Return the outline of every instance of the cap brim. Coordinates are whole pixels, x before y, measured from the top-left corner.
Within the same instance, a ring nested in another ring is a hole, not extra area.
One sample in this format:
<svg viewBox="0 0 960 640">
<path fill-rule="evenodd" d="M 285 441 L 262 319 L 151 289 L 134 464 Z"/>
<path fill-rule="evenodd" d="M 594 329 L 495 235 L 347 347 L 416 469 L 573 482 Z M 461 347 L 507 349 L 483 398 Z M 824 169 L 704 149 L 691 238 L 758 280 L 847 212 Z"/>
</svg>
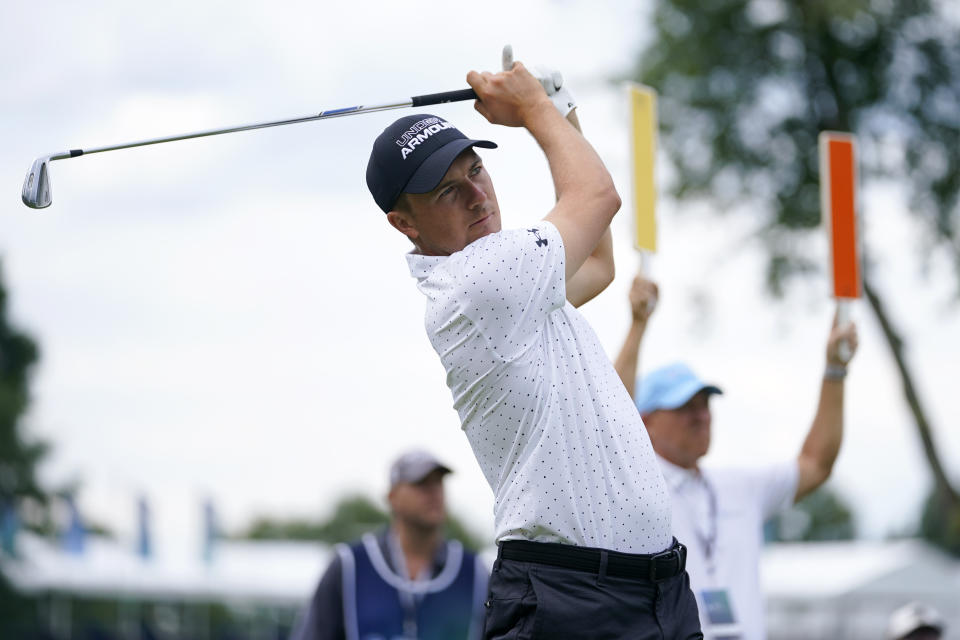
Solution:
<svg viewBox="0 0 960 640">
<path fill-rule="evenodd" d="M 399 479 L 394 484 L 404 483 L 411 484 L 416 484 L 423 481 L 428 476 L 432 473 L 439 470 L 445 475 L 452 473 L 453 470 L 440 463 L 436 463 L 422 470 L 422 472 L 409 479 Z"/>
<path fill-rule="evenodd" d="M 705 390 L 710 395 L 723 393 L 721 389 L 713 385 L 706 385 L 699 381 L 692 381 L 688 384 L 679 386 L 660 402 L 658 407 L 654 410 L 659 409 L 672 410 L 680 408 L 692 399 L 694 395 Z"/>
<path fill-rule="evenodd" d="M 460 138 L 452 141 L 432 153 L 414 173 L 401 192 L 418 194 L 431 192 L 441 181 L 455 159 L 466 149 L 475 146 L 485 148 L 498 148 L 492 141 L 467 139 Z"/>
</svg>

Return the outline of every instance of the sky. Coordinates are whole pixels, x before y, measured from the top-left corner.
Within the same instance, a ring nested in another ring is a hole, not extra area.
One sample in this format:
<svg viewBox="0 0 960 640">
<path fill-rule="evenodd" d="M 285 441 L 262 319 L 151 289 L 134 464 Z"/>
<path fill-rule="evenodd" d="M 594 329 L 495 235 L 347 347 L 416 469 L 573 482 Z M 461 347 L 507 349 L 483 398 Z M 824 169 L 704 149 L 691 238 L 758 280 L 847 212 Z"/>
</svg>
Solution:
<svg viewBox="0 0 960 640">
<path fill-rule="evenodd" d="M 628 326 L 627 289 L 640 261 L 632 248 L 625 89 L 609 79 L 627 73 L 650 35 L 644 2 L 584 3 L 542 0 L 442 6 L 435 3 L 171 2 L 51 2 L 47 7 L 9 2 L 0 21 L 3 147 L 0 151 L 0 254 L 14 322 L 36 338 L 42 350 L 25 431 L 54 445 L 42 475 L 52 485 L 79 480 L 82 512 L 132 540 L 138 496 L 150 500 L 158 546 L 200 539 L 201 502 L 212 499 L 223 528 L 236 533 L 257 516 L 320 518 L 344 492 L 385 495 L 387 466 L 400 450 L 428 447 L 456 470 L 447 483 L 450 508 L 483 536 L 492 536 L 493 499 L 459 426 L 441 366 L 423 331 L 423 300 L 405 266 L 406 239 L 390 228 L 366 191 L 363 175 L 372 140 L 389 122 L 411 111 L 392 111 L 86 156 L 51 163 L 52 207 L 36 212 L 20 203 L 20 187 L 32 160 L 42 154 L 310 114 L 325 109 L 402 100 L 414 95 L 464 88 L 467 70 L 498 70 L 502 45 L 512 43 L 517 60 L 559 68 L 577 99 L 582 128 L 607 164 L 626 203 L 613 225 L 618 274 L 610 288 L 582 309 L 613 359 Z M 659 207 L 659 252 L 648 261 L 662 298 L 647 333 L 642 368 L 683 359 L 726 392 L 714 401 L 714 440 L 707 464 L 757 464 L 794 458 L 813 417 L 833 306 L 825 273 L 806 281 L 776 305 L 763 292 L 763 256 L 745 211 L 706 217 L 703 205 L 678 205 L 664 196 Z M 846 436 L 830 485 L 852 503 L 861 535 L 875 539 L 913 526 L 931 479 L 885 343 L 864 302 L 853 309 L 862 342 L 847 381 Z M 914 260 L 921 241 L 896 186 L 867 186 L 861 195 L 865 234 L 877 283 L 902 334 L 947 467 L 960 475 L 960 414 L 952 401 L 960 351 L 949 271 L 934 255 L 925 277 Z M 527 132 L 488 125 L 467 102 L 432 108 L 472 136 L 494 139 L 501 148 L 482 154 L 498 191 L 505 227 L 517 227 L 542 218 L 554 194 L 543 155 Z M 816 232 L 800 241 L 826 265 L 826 239 Z M 662 156 L 659 181 L 671 177 Z"/>
</svg>

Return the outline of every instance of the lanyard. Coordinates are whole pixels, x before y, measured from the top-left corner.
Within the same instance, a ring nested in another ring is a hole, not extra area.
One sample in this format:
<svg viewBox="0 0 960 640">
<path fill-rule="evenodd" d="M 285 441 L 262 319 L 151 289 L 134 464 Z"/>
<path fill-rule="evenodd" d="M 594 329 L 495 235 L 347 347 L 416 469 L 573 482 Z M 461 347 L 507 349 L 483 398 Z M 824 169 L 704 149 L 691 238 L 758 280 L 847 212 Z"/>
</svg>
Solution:
<svg viewBox="0 0 960 640">
<path fill-rule="evenodd" d="M 705 532 L 698 526 L 699 512 L 695 505 L 691 505 L 688 501 L 684 501 L 688 514 L 691 518 L 692 529 L 696 538 L 704 552 L 708 572 L 714 577 L 716 567 L 715 556 L 718 534 L 718 512 L 716 492 L 711 484 L 702 472 L 698 472 L 697 480 L 707 494 L 708 510 L 708 520 Z"/>
</svg>

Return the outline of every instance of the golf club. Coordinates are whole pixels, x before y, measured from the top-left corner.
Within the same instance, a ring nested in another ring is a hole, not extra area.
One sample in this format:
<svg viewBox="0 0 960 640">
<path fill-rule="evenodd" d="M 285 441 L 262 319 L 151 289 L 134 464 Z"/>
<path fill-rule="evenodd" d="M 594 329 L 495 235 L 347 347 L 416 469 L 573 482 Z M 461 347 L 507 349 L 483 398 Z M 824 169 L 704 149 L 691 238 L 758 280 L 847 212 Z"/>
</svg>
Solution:
<svg viewBox="0 0 960 640">
<path fill-rule="evenodd" d="M 459 90 L 416 96 L 404 100 L 368 106 L 361 105 L 329 110 L 305 116 L 274 121 L 222 128 L 108 146 L 85 149 L 74 149 L 39 157 L 33 163 L 24 181 L 22 192 L 22 200 L 29 208 L 40 209 L 48 207 L 52 201 L 49 171 L 49 165 L 51 161 L 78 157 L 91 154 L 189 139 L 325 119 L 400 108 L 425 106 L 437 104 L 470 100 L 475 100 L 477 96 L 473 89 L 468 88 Z M 549 96 L 555 93 L 562 85 L 562 76 L 558 73 L 552 73 L 549 78 L 539 79 Z"/>
</svg>

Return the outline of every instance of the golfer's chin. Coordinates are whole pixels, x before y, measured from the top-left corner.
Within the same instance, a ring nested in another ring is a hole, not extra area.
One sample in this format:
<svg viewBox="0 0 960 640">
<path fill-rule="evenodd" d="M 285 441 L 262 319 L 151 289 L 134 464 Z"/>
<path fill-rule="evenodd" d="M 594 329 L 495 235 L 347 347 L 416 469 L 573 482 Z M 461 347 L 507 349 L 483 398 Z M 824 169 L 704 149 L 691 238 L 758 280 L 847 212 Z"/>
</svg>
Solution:
<svg viewBox="0 0 960 640">
<path fill-rule="evenodd" d="M 488 235 L 501 231 L 500 217 L 497 211 L 492 213 L 470 225 L 469 230 L 469 240 L 468 244 Z"/>
</svg>

